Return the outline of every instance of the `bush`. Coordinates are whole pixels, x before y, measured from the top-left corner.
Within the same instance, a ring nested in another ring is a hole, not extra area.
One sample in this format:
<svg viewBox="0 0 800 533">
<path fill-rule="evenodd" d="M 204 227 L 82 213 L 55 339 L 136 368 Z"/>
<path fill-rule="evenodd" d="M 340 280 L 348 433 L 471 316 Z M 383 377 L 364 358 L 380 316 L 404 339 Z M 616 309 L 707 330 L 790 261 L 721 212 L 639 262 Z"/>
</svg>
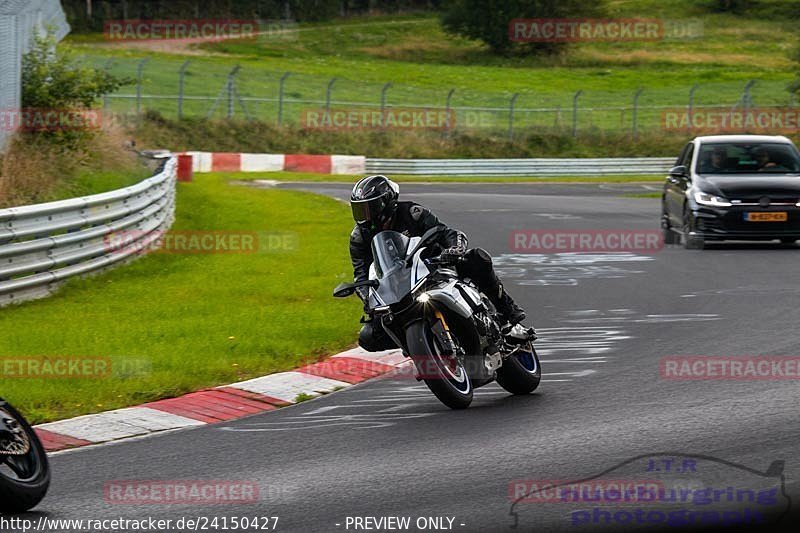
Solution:
<svg viewBox="0 0 800 533">
<path fill-rule="evenodd" d="M 528 54 L 551 55 L 562 51 L 566 44 L 557 42 L 543 43 L 515 43 L 510 40 L 508 32 L 509 23 L 515 18 L 566 18 L 595 17 L 605 15 L 605 0 L 595 0 L 587 2 L 580 0 L 499 0 L 492 2 L 488 7 L 486 0 L 450 0 L 445 3 L 441 20 L 444 30 L 453 34 L 484 42 L 496 54 L 507 54 L 513 50 Z"/>
</svg>

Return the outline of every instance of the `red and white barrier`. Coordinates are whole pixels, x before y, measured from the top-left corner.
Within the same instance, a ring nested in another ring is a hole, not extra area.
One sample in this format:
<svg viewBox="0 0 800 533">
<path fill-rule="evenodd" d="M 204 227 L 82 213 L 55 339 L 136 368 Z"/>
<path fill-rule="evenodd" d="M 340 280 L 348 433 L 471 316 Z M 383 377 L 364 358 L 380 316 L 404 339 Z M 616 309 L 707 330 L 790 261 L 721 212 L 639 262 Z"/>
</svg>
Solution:
<svg viewBox="0 0 800 533">
<path fill-rule="evenodd" d="M 303 155 L 279 154 L 225 153 L 188 151 L 183 153 L 193 157 L 193 171 L 202 173 L 207 172 L 271 172 L 282 171 L 353 175 L 366 173 L 366 156 L 336 155 Z"/>
</svg>

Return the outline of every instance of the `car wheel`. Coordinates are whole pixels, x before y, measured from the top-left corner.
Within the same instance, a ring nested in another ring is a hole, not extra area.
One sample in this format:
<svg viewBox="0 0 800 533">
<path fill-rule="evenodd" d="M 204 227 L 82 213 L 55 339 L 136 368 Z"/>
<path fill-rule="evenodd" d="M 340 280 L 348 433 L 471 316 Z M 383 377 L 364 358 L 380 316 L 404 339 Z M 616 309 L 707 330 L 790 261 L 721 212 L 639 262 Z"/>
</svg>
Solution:
<svg viewBox="0 0 800 533">
<path fill-rule="evenodd" d="M 662 218 L 662 229 L 663 243 L 666 245 L 675 245 L 680 244 L 680 236 L 676 232 L 672 230 L 666 213 Z"/>
<path fill-rule="evenodd" d="M 702 236 L 690 235 L 694 228 L 694 218 L 689 210 L 685 208 L 683 219 L 683 233 L 684 247 L 687 249 L 703 250 L 705 246 L 705 242 Z"/>
</svg>

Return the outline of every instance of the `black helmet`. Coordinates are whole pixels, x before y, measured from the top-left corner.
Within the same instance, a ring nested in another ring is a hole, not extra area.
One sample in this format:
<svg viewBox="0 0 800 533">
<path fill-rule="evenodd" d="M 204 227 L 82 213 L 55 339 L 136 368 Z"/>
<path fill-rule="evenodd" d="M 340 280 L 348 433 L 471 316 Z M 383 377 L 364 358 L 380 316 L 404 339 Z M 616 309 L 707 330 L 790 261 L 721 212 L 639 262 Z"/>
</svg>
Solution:
<svg viewBox="0 0 800 533">
<path fill-rule="evenodd" d="M 372 228 L 381 227 L 390 219 L 396 209 L 399 192 L 399 186 L 383 175 L 364 177 L 356 183 L 352 191 L 350 202 L 354 219 L 359 225 L 371 226 Z"/>
</svg>

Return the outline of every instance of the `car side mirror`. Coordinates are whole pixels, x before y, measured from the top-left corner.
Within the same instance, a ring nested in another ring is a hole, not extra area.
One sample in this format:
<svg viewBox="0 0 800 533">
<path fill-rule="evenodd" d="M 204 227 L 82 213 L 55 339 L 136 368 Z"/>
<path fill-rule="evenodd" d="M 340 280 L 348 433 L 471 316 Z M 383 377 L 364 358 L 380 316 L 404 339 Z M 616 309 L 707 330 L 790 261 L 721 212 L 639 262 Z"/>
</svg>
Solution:
<svg viewBox="0 0 800 533">
<path fill-rule="evenodd" d="M 686 178 L 688 175 L 688 168 L 684 165 L 679 165 L 674 167 L 669 170 L 669 176 L 672 178 Z"/>
<path fill-rule="evenodd" d="M 333 292 L 333 296 L 338 298 L 342 298 L 350 296 L 355 293 L 355 285 L 352 283 L 341 283 L 335 288 Z"/>
</svg>

